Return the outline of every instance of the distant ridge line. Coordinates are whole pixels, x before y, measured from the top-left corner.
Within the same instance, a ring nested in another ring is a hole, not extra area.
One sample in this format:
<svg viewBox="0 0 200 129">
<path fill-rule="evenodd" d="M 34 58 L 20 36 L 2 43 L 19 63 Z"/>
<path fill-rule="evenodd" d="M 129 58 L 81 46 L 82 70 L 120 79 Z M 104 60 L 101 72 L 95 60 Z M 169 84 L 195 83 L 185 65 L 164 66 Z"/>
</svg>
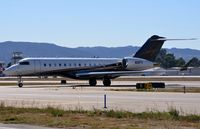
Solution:
<svg viewBox="0 0 200 129">
<path fill-rule="evenodd" d="M 16 41 L 18 42 L 12 41 L 8 41 L 4 42 L 0 42 L 0 61 L 4 61 L 7 63 L 9 62 L 13 52 L 19 51 L 24 53 L 25 57 L 100 57 L 104 58 L 116 57 L 120 58 L 128 56 L 132 56 L 139 48 L 138 46 L 127 46 L 121 47 L 123 46 L 117 47 L 106 47 L 102 46 L 92 47 L 82 47 L 72 48 L 61 46 L 55 44 L 49 43 L 22 42 Z M 187 48 L 183 49 L 176 48 L 172 48 L 170 49 L 166 49 L 168 53 L 173 53 L 177 58 L 181 57 L 187 60 L 192 59 L 190 58 L 195 57 L 200 58 L 200 50 L 191 49 Z"/>
</svg>

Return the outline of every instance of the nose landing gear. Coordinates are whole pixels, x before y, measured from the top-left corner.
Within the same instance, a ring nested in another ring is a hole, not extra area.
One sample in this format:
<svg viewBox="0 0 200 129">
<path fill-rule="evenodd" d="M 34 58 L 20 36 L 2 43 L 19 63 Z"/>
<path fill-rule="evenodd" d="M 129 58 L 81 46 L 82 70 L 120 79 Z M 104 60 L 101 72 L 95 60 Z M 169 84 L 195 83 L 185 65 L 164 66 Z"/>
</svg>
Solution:
<svg viewBox="0 0 200 129">
<path fill-rule="evenodd" d="M 18 78 L 18 87 L 21 87 L 19 88 L 23 87 L 23 83 L 22 78 L 20 75 Z"/>
</svg>

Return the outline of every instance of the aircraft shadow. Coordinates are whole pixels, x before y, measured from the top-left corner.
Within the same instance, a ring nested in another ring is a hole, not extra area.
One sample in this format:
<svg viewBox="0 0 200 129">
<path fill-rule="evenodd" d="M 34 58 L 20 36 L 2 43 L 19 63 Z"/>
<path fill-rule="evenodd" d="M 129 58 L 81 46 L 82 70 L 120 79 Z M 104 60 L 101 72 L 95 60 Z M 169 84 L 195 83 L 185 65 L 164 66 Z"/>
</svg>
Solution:
<svg viewBox="0 0 200 129">
<path fill-rule="evenodd" d="M 90 87 L 92 88 L 99 87 L 97 88 L 102 87 L 137 87 L 134 85 L 116 85 L 106 86 L 100 85 L 92 86 L 84 84 L 65 84 L 67 85 L 63 84 L 59 84 L 61 85 L 26 85 L 28 86 L 25 85 L 21 88 L 67 88 L 71 87 L 72 88 L 85 87 L 90 88 Z M 12 87 L 14 88 L 18 87 L 16 86 L 17 87 Z"/>
</svg>

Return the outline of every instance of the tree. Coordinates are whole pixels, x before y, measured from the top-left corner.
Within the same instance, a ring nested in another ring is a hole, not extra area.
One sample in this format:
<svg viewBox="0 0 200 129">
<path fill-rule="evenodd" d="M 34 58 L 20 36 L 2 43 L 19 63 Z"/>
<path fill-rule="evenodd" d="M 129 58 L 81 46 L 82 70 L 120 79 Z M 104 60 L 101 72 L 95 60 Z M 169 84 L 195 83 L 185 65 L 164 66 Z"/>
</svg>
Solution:
<svg viewBox="0 0 200 129">
<path fill-rule="evenodd" d="M 185 65 L 185 61 L 182 57 L 176 60 L 176 65 L 175 63 L 176 67 L 183 67 Z"/>
<path fill-rule="evenodd" d="M 170 68 L 175 66 L 176 62 L 174 54 L 167 54 L 164 59 L 165 64 L 164 62 L 163 66 L 164 64 L 164 68 Z"/>
<path fill-rule="evenodd" d="M 177 59 L 175 58 L 174 54 L 168 53 L 167 53 L 166 49 L 161 49 L 156 59 L 156 62 L 160 64 L 160 66 L 164 68 L 179 67 L 200 67 L 200 60 L 198 58 L 194 57 L 186 63 L 184 59 L 181 57 Z"/>
<path fill-rule="evenodd" d="M 164 68 L 177 67 L 181 67 L 185 65 L 185 60 L 182 58 L 180 58 L 176 59 L 174 55 L 175 54 L 167 53 L 166 49 L 161 49 L 156 59 L 156 62 L 160 64 L 160 66 Z"/>
<path fill-rule="evenodd" d="M 167 53 L 166 49 L 161 49 L 157 57 L 156 58 L 155 62 L 159 63 L 161 67 L 164 67 L 165 65 L 165 58 L 167 54 Z"/>
<path fill-rule="evenodd" d="M 200 60 L 198 58 L 194 57 L 188 62 L 188 66 L 191 67 L 200 67 Z"/>
</svg>

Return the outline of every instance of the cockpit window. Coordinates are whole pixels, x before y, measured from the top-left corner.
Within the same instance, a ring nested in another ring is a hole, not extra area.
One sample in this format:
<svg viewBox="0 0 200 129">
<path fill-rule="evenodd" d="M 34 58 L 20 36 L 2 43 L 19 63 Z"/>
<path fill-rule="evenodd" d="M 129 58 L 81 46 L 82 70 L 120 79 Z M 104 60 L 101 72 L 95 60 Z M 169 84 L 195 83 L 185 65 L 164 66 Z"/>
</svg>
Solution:
<svg viewBox="0 0 200 129">
<path fill-rule="evenodd" d="M 25 62 L 19 62 L 20 65 L 29 65 L 31 64 L 27 61 L 23 61 Z"/>
</svg>

